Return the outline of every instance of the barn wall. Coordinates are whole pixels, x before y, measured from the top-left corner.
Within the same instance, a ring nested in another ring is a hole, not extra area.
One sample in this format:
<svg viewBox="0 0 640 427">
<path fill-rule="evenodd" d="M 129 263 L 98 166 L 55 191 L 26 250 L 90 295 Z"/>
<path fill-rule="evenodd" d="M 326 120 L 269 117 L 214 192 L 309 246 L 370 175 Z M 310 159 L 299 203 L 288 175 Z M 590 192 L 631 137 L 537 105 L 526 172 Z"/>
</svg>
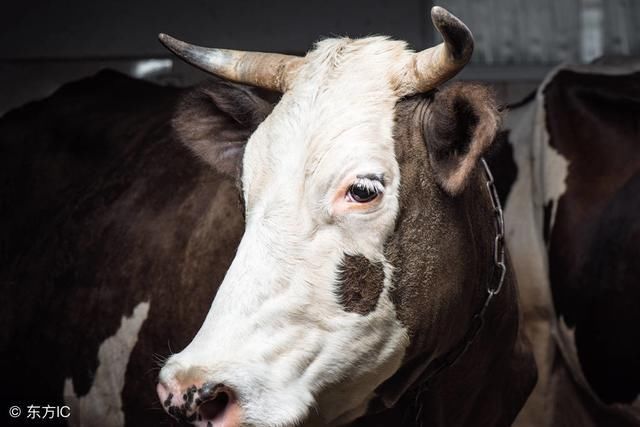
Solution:
<svg viewBox="0 0 640 427">
<path fill-rule="evenodd" d="M 556 64 L 562 62 L 587 62 L 602 55 L 640 55 L 640 32 L 637 27 L 640 20 L 640 2 L 632 0 L 444 0 L 440 3 L 459 16 L 473 29 L 476 39 L 476 50 L 473 63 L 480 65 L 509 66 Z"/>
<path fill-rule="evenodd" d="M 408 41 L 416 50 L 440 41 L 427 17 L 432 0 L 332 0 L 228 1 L 194 0 L 178 4 L 167 0 L 101 1 L 68 0 L 62 3 L 46 1 L 8 2 L 0 16 L 0 108 L 0 114 L 27 101 L 48 95 L 64 82 L 91 74 L 104 67 L 111 67 L 136 76 L 166 83 L 185 85 L 205 78 L 204 74 L 183 65 L 164 50 L 155 37 L 158 32 L 167 32 L 200 44 L 241 49 L 302 53 L 309 49 L 317 38 L 335 35 L 363 36 L 371 34 L 385 34 Z M 471 65 L 462 73 L 461 78 L 489 82 L 496 88 L 503 103 L 515 101 L 534 89 L 548 71 L 559 62 L 585 62 L 603 54 L 640 54 L 640 0 L 443 0 L 436 3 L 449 8 L 467 23 L 476 36 L 476 51 Z"/>
<path fill-rule="evenodd" d="M 104 67 L 114 68 L 129 74 L 162 82 L 186 85 L 202 79 L 205 74 L 183 65 L 165 50 L 157 40 L 157 33 L 166 32 L 195 43 L 239 49 L 302 53 L 307 51 L 319 37 L 335 35 L 364 36 L 375 33 L 386 34 L 407 41 L 417 48 L 429 45 L 431 34 L 425 18 L 430 5 L 428 0 L 393 1 L 389 0 L 283 0 L 269 1 L 255 0 L 233 1 L 193 0 L 182 2 L 165 0 L 103 1 L 67 0 L 63 2 L 45 1 L 13 1 L 6 2 L 0 15 L 0 96 L 0 114 L 25 102 L 49 95 L 64 82 L 94 73 Z"/>
</svg>

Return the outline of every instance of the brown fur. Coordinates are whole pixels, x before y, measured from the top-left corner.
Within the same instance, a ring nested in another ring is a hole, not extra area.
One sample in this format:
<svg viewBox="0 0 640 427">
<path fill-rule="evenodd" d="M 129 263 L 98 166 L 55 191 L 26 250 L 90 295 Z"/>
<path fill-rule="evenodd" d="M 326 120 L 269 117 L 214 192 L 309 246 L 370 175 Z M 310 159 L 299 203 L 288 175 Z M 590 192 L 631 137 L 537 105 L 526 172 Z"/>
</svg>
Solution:
<svg viewBox="0 0 640 427">
<path fill-rule="evenodd" d="M 219 172 L 236 179 L 240 177 L 242 159 L 245 144 L 250 136 L 271 111 L 272 105 L 257 95 L 254 90 L 244 86 L 236 85 L 217 78 L 214 78 L 190 91 L 181 99 L 172 122 L 173 127 L 179 140 L 186 144 L 193 152 Z"/>
<path fill-rule="evenodd" d="M 142 426 L 172 423 L 160 406 L 155 391 L 157 376 L 155 357 L 162 357 L 187 345 L 201 325 L 240 240 L 244 226 L 236 188 L 174 139 L 169 125 L 175 106 L 185 90 L 157 86 L 112 72 L 105 72 L 61 88 L 54 96 L 3 116 L 0 120 L 3 165 L 0 171 L 2 202 L 12 209 L 1 209 L 2 259 L 0 266 L 0 290 L 3 296 L 0 316 L 0 367 L 4 371 L 2 402 L 36 401 L 63 406 L 64 379 L 71 377 L 78 395 L 86 394 L 94 382 L 100 344 L 118 330 L 123 316 L 129 316 L 141 301 L 150 301 L 149 311 L 129 360 L 122 398 L 126 425 Z"/>
<path fill-rule="evenodd" d="M 451 92 L 444 90 L 433 98 L 420 96 L 400 102 L 396 109 L 396 153 L 401 169 L 400 215 L 393 235 L 387 244 L 387 257 L 394 268 L 394 299 L 400 321 L 408 328 L 411 342 L 403 368 L 378 389 L 378 409 L 395 404 L 393 408 L 357 421 L 358 425 L 505 426 L 512 422 L 535 383 L 535 366 L 529 346 L 520 329 L 515 280 L 510 270 L 502 291 L 487 312 L 486 324 L 471 347 L 455 365 L 446 369 L 423 391 L 424 384 L 415 383 L 422 369 L 455 347 L 461 340 L 470 326 L 472 317 L 480 308 L 486 294 L 486 287 L 497 280 L 492 251 L 495 232 L 492 210 L 482 174 L 475 159 L 487 148 L 490 135 L 483 131 L 490 128 L 472 118 L 490 114 L 491 108 L 479 114 L 472 111 L 462 116 L 470 120 L 466 122 L 455 121 L 447 129 L 450 135 L 466 135 L 471 141 L 453 141 L 468 148 L 456 152 L 457 166 L 466 170 L 461 174 L 447 158 L 445 169 L 467 180 L 457 187 L 452 198 L 450 185 L 442 185 L 441 167 L 432 167 L 451 146 L 442 140 L 429 141 L 430 135 L 448 135 L 443 131 L 425 131 L 423 121 L 437 111 L 438 120 L 444 120 L 444 112 L 449 111 L 455 120 L 458 116 L 449 95 L 468 105 L 482 107 L 487 92 L 476 88 L 468 90 L 456 85 Z M 495 115 L 489 122 L 498 122 Z"/>
<path fill-rule="evenodd" d="M 492 143 L 499 125 L 499 117 L 493 95 L 487 87 L 475 84 L 454 83 L 437 92 L 433 103 L 424 122 L 425 141 L 429 146 L 429 159 L 432 167 L 436 173 L 438 183 L 451 195 L 459 194 L 464 190 L 479 159 Z"/>
<path fill-rule="evenodd" d="M 386 255 L 394 270 L 392 299 L 396 305 L 398 318 L 408 331 L 411 343 L 403 367 L 377 390 L 378 398 L 372 405 L 383 412 L 357 420 L 355 425 L 415 425 L 416 417 L 426 425 L 445 426 L 468 425 L 491 426 L 510 425 L 535 383 L 535 366 L 528 343 L 521 333 L 514 277 L 510 270 L 503 289 L 487 312 L 486 323 L 476 341 L 457 363 L 435 378 L 428 391 L 421 391 L 420 373 L 436 359 L 442 357 L 460 344 L 485 298 L 487 287 L 498 281 L 493 259 L 493 245 L 496 232 L 484 175 L 478 167 L 479 160 L 494 139 L 499 118 L 491 93 L 485 88 L 477 85 L 453 84 L 434 94 L 406 99 L 396 106 L 396 154 L 401 170 L 400 211 L 395 230 L 386 245 Z M 384 281 L 383 269 L 360 256 L 347 257 L 340 282 L 340 297 L 347 311 L 365 314 L 374 309 Z"/>
<path fill-rule="evenodd" d="M 542 415 L 550 426 L 640 426 L 638 394 L 640 390 L 640 335 L 638 331 L 640 295 L 638 284 L 640 183 L 640 147 L 638 133 L 640 118 L 640 72 L 623 72 L 622 66 L 613 74 L 592 69 L 567 67 L 552 76 L 537 97 L 544 111 L 545 123 L 536 123 L 536 132 L 548 132 L 548 144 L 568 162 L 564 193 L 556 200 L 549 200 L 544 207 L 544 224 L 535 230 L 547 242 L 548 274 L 553 305 L 547 308 L 555 317 L 539 316 L 536 320 L 557 331 L 551 353 L 556 357 L 541 362 L 542 383 L 546 387 L 527 406 L 520 423 L 527 426 L 533 417 Z M 536 173 L 545 170 L 546 155 L 536 150 L 530 146 L 535 181 L 544 178 L 543 194 L 553 177 Z"/>
<path fill-rule="evenodd" d="M 374 310 L 377 304 L 378 299 L 383 289 L 384 280 L 385 276 L 382 264 L 378 263 L 373 263 L 363 256 L 354 256 L 346 255 L 343 262 L 343 267 L 338 281 L 339 297 L 342 304 L 346 312 L 353 312 L 364 315 Z"/>
<path fill-rule="evenodd" d="M 127 425 L 157 425 L 170 421 L 157 402 L 152 356 L 183 348 L 199 329 L 241 237 L 243 225 L 236 189 L 171 138 L 167 124 L 180 91 L 114 77 L 67 90 L 18 114 L 7 115 L 0 121 L 11 163 L 4 169 L 3 182 L 8 182 L 5 234 L 10 252 L 0 274 L 5 304 L 0 315 L 7 327 L 1 336 L 6 399 L 36 399 L 61 405 L 64 378 L 71 376 L 80 394 L 91 388 L 99 344 L 117 330 L 122 315 L 129 315 L 138 302 L 150 300 L 150 310 L 128 364 L 122 403 Z M 472 157 L 459 157 L 467 170 L 454 198 L 443 184 L 440 166 L 424 136 L 425 115 L 431 108 L 450 111 L 436 103 L 448 101 L 446 89 L 434 97 L 416 96 L 397 104 L 396 151 L 402 174 L 400 209 L 395 231 L 386 246 L 387 257 L 395 268 L 393 297 L 401 320 L 413 338 L 404 367 L 377 391 L 381 400 L 397 402 L 393 408 L 358 420 L 354 425 L 379 426 L 407 426 L 506 425 L 514 416 L 532 383 L 532 362 L 519 333 L 514 282 L 510 274 L 502 292 L 490 308 L 485 327 L 463 359 L 445 371 L 423 392 L 421 384 L 405 383 L 405 370 L 442 355 L 459 342 L 484 296 L 487 281 L 495 280 L 491 257 L 494 228 L 482 176 Z M 196 120 L 195 125 L 173 121 L 179 134 L 197 144 L 211 136 L 222 154 L 227 144 L 241 143 L 258 117 L 226 104 L 232 97 L 208 93 L 182 104 L 181 119 Z M 366 312 L 371 306 L 383 277 L 375 265 L 352 259 L 344 281 L 355 311 Z M 229 175 L 238 170 L 217 158 L 210 160 Z M 243 98 L 252 93 L 234 85 L 236 91 L 222 91 Z M 370 277 L 363 288 L 355 290 L 355 278 Z M 58 114 L 56 123 L 42 130 L 52 113 Z M 65 136 L 68 147 L 46 133 Z M 473 138 L 469 152 L 483 151 Z M 28 128 L 16 133 L 16 123 L 29 123 Z M 188 117 L 199 112 L 214 117 Z M 87 91 L 93 95 L 78 102 Z"/>
</svg>

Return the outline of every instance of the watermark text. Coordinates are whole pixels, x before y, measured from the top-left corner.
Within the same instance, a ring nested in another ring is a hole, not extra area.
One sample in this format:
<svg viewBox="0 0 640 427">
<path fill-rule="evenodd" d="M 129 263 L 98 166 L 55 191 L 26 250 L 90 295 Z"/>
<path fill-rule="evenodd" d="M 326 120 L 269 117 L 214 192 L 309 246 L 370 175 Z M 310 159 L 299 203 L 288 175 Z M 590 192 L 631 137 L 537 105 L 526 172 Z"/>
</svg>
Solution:
<svg viewBox="0 0 640 427">
<path fill-rule="evenodd" d="M 50 405 L 48 404 L 44 405 L 26 404 L 24 405 L 13 405 L 9 407 L 8 412 L 9 416 L 14 419 L 29 420 L 35 421 L 38 420 L 62 420 L 70 417 L 71 413 L 71 408 L 66 405 Z"/>
</svg>

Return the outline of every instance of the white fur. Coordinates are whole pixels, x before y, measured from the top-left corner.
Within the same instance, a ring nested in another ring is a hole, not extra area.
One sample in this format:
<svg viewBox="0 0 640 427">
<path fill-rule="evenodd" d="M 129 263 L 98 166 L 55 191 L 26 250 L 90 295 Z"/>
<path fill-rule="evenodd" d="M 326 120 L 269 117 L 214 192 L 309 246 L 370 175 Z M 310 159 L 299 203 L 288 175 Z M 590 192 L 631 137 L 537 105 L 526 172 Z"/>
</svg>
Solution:
<svg viewBox="0 0 640 427">
<path fill-rule="evenodd" d="M 544 206 L 551 202 L 550 233 L 553 228 L 558 202 L 566 190 L 569 162 L 550 143 L 546 122 L 547 118 L 544 106 L 544 90 L 551 79 L 547 78 L 537 91 L 535 101 L 509 113 L 503 126 L 511 131 L 509 140 L 513 143 L 514 159 L 518 167 L 518 177 L 505 204 L 505 222 L 508 244 L 518 281 L 525 331 L 533 346 L 538 372 L 538 382 L 513 426 L 548 426 L 553 417 L 552 397 L 554 393 L 551 374 L 558 347 L 554 339 L 556 324 L 549 279 L 547 250 L 543 238 Z"/>
<path fill-rule="evenodd" d="M 99 364 L 95 374 L 95 378 L 89 393 L 83 396 L 77 396 L 71 377 L 65 380 L 63 395 L 65 402 L 71 409 L 71 414 L 68 420 L 70 426 L 77 426 L 98 425 L 106 427 L 115 427 L 124 426 L 124 417 L 121 394 L 125 384 L 125 375 L 130 355 L 137 341 L 139 331 L 147 317 L 149 309 L 149 302 L 141 302 L 135 308 L 131 317 L 122 317 L 121 324 L 117 332 L 112 336 L 106 339 L 100 346 L 98 353 Z"/>
<path fill-rule="evenodd" d="M 375 388 L 399 368 L 408 344 L 407 332 L 397 319 L 395 309 L 389 298 L 392 271 L 383 254 L 383 244 L 393 228 L 398 210 L 399 167 L 395 159 L 393 137 L 394 105 L 407 92 L 399 83 L 411 56 L 404 43 L 379 37 L 364 39 L 330 39 L 321 42 L 310 52 L 293 85 L 249 140 L 243 160 L 243 184 L 247 213 L 246 233 L 201 329 L 186 350 L 172 357 L 161 372 L 160 379 L 169 382 L 186 372 L 202 381 L 222 382 L 236 390 L 248 425 L 291 425 L 311 415 L 320 419 L 321 424 L 343 424 L 362 414 Z M 344 254 L 359 254 L 385 265 L 384 289 L 374 311 L 365 316 L 345 311 L 337 299 L 337 276 Z M 342 183 L 359 174 L 384 174 L 384 195 L 369 209 L 335 209 L 335 201 L 342 198 Z"/>
<path fill-rule="evenodd" d="M 547 113 L 544 107 L 544 91 L 547 85 L 551 80 L 547 79 L 536 94 L 535 110 L 533 122 L 533 130 L 529 141 L 535 161 L 534 166 L 534 184 L 535 210 L 537 217 L 538 230 L 543 230 L 543 219 L 544 205 L 551 203 L 551 212 L 549 220 L 549 233 L 553 228 L 559 200 L 566 191 L 566 181 L 569 170 L 569 161 L 561 155 L 557 149 L 551 146 L 549 133 L 546 125 L 547 121 Z M 541 200 L 545 204 L 540 206 Z"/>
</svg>

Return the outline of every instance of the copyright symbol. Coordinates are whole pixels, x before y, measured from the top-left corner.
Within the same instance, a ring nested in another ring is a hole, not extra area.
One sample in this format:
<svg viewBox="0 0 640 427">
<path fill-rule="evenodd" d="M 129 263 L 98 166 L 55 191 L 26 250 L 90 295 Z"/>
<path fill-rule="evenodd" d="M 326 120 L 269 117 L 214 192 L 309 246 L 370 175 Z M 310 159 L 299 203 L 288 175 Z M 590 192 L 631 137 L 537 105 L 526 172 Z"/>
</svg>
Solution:
<svg viewBox="0 0 640 427">
<path fill-rule="evenodd" d="M 9 413 L 10 417 L 14 418 L 18 418 L 21 414 L 21 408 L 17 406 L 11 406 L 9 409 Z"/>
</svg>

